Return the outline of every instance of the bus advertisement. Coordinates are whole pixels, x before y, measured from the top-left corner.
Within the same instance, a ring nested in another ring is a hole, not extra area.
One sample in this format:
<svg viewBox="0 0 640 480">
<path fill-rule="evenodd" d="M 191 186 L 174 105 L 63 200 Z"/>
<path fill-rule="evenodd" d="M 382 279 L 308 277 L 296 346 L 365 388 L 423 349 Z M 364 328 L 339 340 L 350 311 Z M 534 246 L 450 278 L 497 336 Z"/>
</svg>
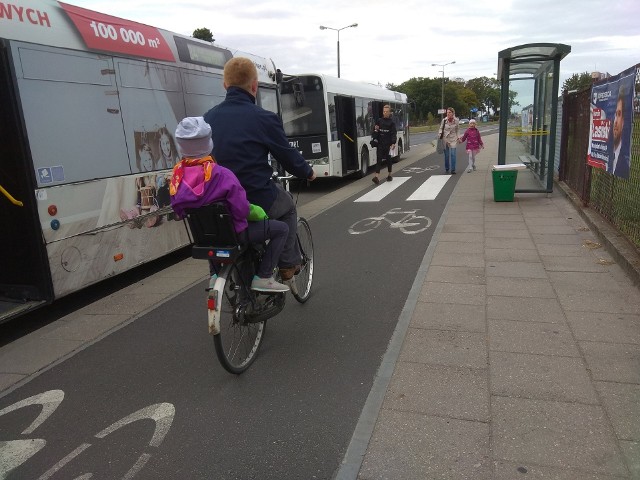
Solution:
<svg viewBox="0 0 640 480">
<path fill-rule="evenodd" d="M 187 116 L 200 116 L 225 98 L 222 73 L 225 62 L 236 55 L 251 58 L 257 66 L 259 75 L 258 105 L 277 113 L 279 109 L 276 68 L 271 60 L 168 31 L 51 0 L 24 0 L 0 3 L 0 221 L 3 227 L 0 239 L 3 255 L 0 271 L 0 322 L 8 319 L 190 244 L 191 238 L 186 222 L 175 217 L 169 203 L 168 183 L 173 165 L 179 160 L 173 135 L 178 121 Z"/>
<path fill-rule="evenodd" d="M 283 125 L 291 145 L 299 150 L 304 158 L 311 164 L 318 178 L 353 175 L 360 177 L 366 175 L 368 168 L 376 162 L 376 155 L 369 143 L 374 123 L 382 114 L 383 106 L 389 104 L 398 134 L 397 146 L 394 157 L 395 162 L 409 147 L 408 108 L 406 95 L 386 89 L 380 86 L 316 74 L 285 75 L 280 85 Z"/>
</svg>

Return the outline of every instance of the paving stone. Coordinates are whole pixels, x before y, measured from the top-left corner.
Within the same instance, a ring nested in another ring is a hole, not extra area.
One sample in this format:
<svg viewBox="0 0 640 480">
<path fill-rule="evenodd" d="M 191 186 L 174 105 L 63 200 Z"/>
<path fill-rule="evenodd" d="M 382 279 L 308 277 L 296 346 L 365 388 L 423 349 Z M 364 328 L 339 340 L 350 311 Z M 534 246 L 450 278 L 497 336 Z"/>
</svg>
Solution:
<svg viewBox="0 0 640 480">
<path fill-rule="evenodd" d="M 432 330 L 409 328 L 398 360 L 406 362 L 413 362 L 486 369 L 488 366 L 486 339 L 485 333 L 462 332 L 447 330 Z"/>
<path fill-rule="evenodd" d="M 447 221 L 444 226 L 442 232 L 445 233 L 469 233 L 484 232 L 484 225 L 480 224 L 462 224 L 450 223 Z"/>
<path fill-rule="evenodd" d="M 458 284 L 434 282 L 425 282 L 418 300 L 424 302 L 455 303 L 473 305 L 485 305 L 485 285 L 462 284 Z"/>
<path fill-rule="evenodd" d="M 631 475 L 632 479 L 636 480 L 640 479 L 640 442 L 620 441 L 621 448 Z"/>
<path fill-rule="evenodd" d="M 604 381 L 640 384 L 640 346 L 631 344 L 595 342 L 580 341 L 579 344 L 583 352 L 589 368 L 592 374 L 592 378 L 597 381 Z"/>
<path fill-rule="evenodd" d="M 489 418 L 489 395 L 487 383 L 487 369 L 479 369 L 408 362 L 398 362 L 385 396 L 383 407 L 389 409 L 476 421 L 486 422 Z"/>
<path fill-rule="evenodd" d="M 529 238 L 508 238 L 488 237 L 479 240 L 481 243 L 484 239 L 485 248 L 498 249 L 523 249 L 536 250 L 536 247 L 533 241 Z"/>
<path fill-rule="evenodd" d="M 530 298 L 499 296 L 488 296 L 486 313 L 488 318 L 497 319 L 504 319 L 548 323 L 564 323 L 566 321 L 564 313 L 557 299 L 551 298 Z"/>
<path fill-rule="evenodd" d="M 538 400 L 498 397 L 492 396 L 492 428 L 493 452 L 496 459 L 524 465 L 529 463 L 566 469 L 578 469 L 589 472 L 623 476 L 627 473 L 624 461 L 616 445 L 616 440 L 603 410 L 600 406 Z"/>
<path fill-rule="evenodd" d="M 615 314 L 600 312 L 574 312 L 568 311 L 566 314 L 567 319 L 576 338 L 580 340 L 595 342 L 602 341 L 614 343 L 619 343 L 640 344 L 640 315 Z"/>
<path fill-rule="evenodd" d="M 463 421 L 453 419 L 398 412 L 383 409 L 380 413 L 372 439 L 358 477 L 359 480 L 398 480 L 446 478 L 460 480 L 488 480 L 492 479 L 489 445 L 489 427 L 486 423 Z"/>
<path fill-rule="evenodd" d="M 533 278 L 546 279 L 547 277 L 546 273 L 542 264 L 538 263 L 528 262 L 492 261 L 486 263 L 486 273 L 487 277 L 503 277 L 526 278 Z"/>
<path fill-rule="evenodd" d="M 449 241 L 449 242 L 438 241 L 438 242 L 434 251 L 434 254 L 443 253 L 460 253 L 469 254 L 482 253 L 485 247 L 480 243 L 458 242 Z"/>
<path fill-rule="evenodd" d="M 436 303 L 417 302 L 411 321 L 411 328 L 421 328 L 486 333 L 485 314 L 485 310 L 483 306 L 477 305 L 450 304 Z"/>
<path fill-rule="evenodd" d="M 430 265 L 425 281 L 450 283 L 473 284 L 485 284 L 485 267 L 457 266 L 450 266 Z"/>
<path fill-rule="evenodd" d="M 490 363 L 491 391 L 492 395 L 592 404 L 598 404 L 598 399 L 584 362 L 580 358 L 501 352 L 490 352 Z"/>
<path fill-rule="evenodd" d="M 513 463 L 498 460 L 495 464 L 495 474 L 493 480 L 572 480 L 621 480 L 629 477 L 614 476 L 589 472 L 579 469 L 564 469 L 534 465 Z"/>
<path fill-rule="evenodd" d="M 490 296 L 507 296 L 537 298 L 546 298 L 555 299 L 556 295 L 548 279 L 527 278 L 487 277 L 486 293 Z"/>
<path fill-rule="evenodd" d="M 565 325 L 557 324 L 488 319 L 489 331 L 489 347 L 491 351 L 503 351 L 507 352 L 580 357 L 580 355 L 571 333 Z"/>
<path fill-rule="evenodd" d="M 640 385 L 636 384 L 627 384 L 608 382 L 596 382 L 595 385 L 602 399 L 605 408 L 613 425 L 614 430 L 618 438 L 630 441 L 640 441 Z"/>
<path fill-rule="evenodd" d="M 434 265 L 447 266 L 452 266 L 485 267 L 484 257 L 483 253 L 468 254 L 462 253 L 434 253 L 429 269 Z"/>
<path fill-rule="evenodd" d="M 509 261 L 532 262 L 540 262 L 541 260 L 536 250 L 532 249 L 495 248 L 487 248 L 484 250 L 485 262 L 496 261 Z"/>
</svg>

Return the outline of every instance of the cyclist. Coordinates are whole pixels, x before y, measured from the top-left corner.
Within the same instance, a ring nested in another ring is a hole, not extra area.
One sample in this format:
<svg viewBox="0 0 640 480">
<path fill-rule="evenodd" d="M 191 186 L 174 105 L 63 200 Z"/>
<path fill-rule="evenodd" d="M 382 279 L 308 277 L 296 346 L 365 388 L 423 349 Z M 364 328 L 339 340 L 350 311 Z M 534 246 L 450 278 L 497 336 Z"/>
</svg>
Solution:
<svg viewBox="0 0 640 480">
<path fill-rule="evenodd" d="M 248 58 L 236 57 L 225 63 L 223 76 L 224 86 L 227 91 L 225 100 L 204 114 L 204 120 L 212 126 L 213 146 L 212 154 L 218 163 L 230 169 L 236 176 L 246 191 L 248 200 L 264 209 L 270 217 L 286 222 L 289 228 L 288 236 L 278 264 L 283 282 L 290 285 L 294 274 L 300 270 L 301 256 L 296 240 L 297 212 L 291 195 L 272 179 L 273 170 L 269 162 L 269 153 L 290 173 L 301 179 L 315 180 L 315 172 L 296 149 L 290 146 L 281 121 L 277 115 L 256 105 L 256 98 L 258 87 L 258 73 L 254 62 Z"/>
<path fill-rule="evenodd" d="M 264 243 L 267 239 L 266 249 L 261 262 L 251 284 L 251 289 L 264 292 L 289 292 L 289 287 L 278 282 L 272 276 L 287 236 L 289 229 L 286 223 L 276 220 L 269 220 L 261 208 L 249 204 L 244 190 L 233 173 L 225 167 L 217 164 L 210 154 L 213 146 L 210 126 L 204 121 L 203 117 L 187 117 L 178 124 L 174 135 L 182 158 L 174 167 L 170 185 L 171 204 L 176 214 L 183 218 L 186 208 L 193 208 L 224 200 L 232 217 L 235 230 L 239 238 L 252 243 Z M 211 263 L 212 277 L 210 288 L 215 283 L 216 273 L 216 265 Z"/>
</svg>

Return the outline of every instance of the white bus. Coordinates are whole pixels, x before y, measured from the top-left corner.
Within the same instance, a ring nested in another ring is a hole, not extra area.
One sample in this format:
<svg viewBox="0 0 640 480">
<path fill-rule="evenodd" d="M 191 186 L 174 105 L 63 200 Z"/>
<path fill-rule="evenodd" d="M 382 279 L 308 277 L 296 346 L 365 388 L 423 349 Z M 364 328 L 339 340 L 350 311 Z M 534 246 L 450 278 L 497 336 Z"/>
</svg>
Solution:
<svg viewBox="0 0 640 480">
<path fill-rule="evenodd" d="M 286 134 L 292 146 L 296 147 L 313 167 L 317 177 L 341 177 L 352 174 L 361 177 L 367 173 L 368 167 L 376 163 L 376 153 L 369 143 L 373 126 L 376 119 L 382 116 L 382 110 L 385 103 L 390 105 L 398 133 L 396 162 L 404 151 L 409 150 L 408 107 L 406 95 L 371 84 L 355 82 L 319 74 L 285 75 L 280 85 L 282 117 Z"/>
<path fill-rule="evenodd" d="M 15 317 L 33 308 L 164 255 L 191 243 L 186 222 L 175 220 L 169 204 L 168 179 L 178 157 L 172 132 L 183 117 L 201 115 L 225 98 L 221 71 L 226 61 L 236 55 L 252 58 L 260 73 L 259 105 L 278 113 L 277 71 L 271 60 L 231 50 L 186 36 L 52 0 L 20 0 L 0 3 L 0 252 L 0 321 Z"/>
</svg>

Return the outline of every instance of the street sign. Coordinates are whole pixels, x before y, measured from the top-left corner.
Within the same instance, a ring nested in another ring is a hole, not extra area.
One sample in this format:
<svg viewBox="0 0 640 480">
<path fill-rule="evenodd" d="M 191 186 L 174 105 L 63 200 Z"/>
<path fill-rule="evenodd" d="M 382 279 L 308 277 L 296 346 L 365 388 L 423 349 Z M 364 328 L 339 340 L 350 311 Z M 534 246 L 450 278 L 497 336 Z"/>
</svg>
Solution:
<svg viewBox="0 0 640 480">
<path fill-rule="evenodd" d="M 442 114 L 446 113 L 446 109 L 438 109 L 438 113 L 437 111 L 438 114 Z"/>
</svg>

